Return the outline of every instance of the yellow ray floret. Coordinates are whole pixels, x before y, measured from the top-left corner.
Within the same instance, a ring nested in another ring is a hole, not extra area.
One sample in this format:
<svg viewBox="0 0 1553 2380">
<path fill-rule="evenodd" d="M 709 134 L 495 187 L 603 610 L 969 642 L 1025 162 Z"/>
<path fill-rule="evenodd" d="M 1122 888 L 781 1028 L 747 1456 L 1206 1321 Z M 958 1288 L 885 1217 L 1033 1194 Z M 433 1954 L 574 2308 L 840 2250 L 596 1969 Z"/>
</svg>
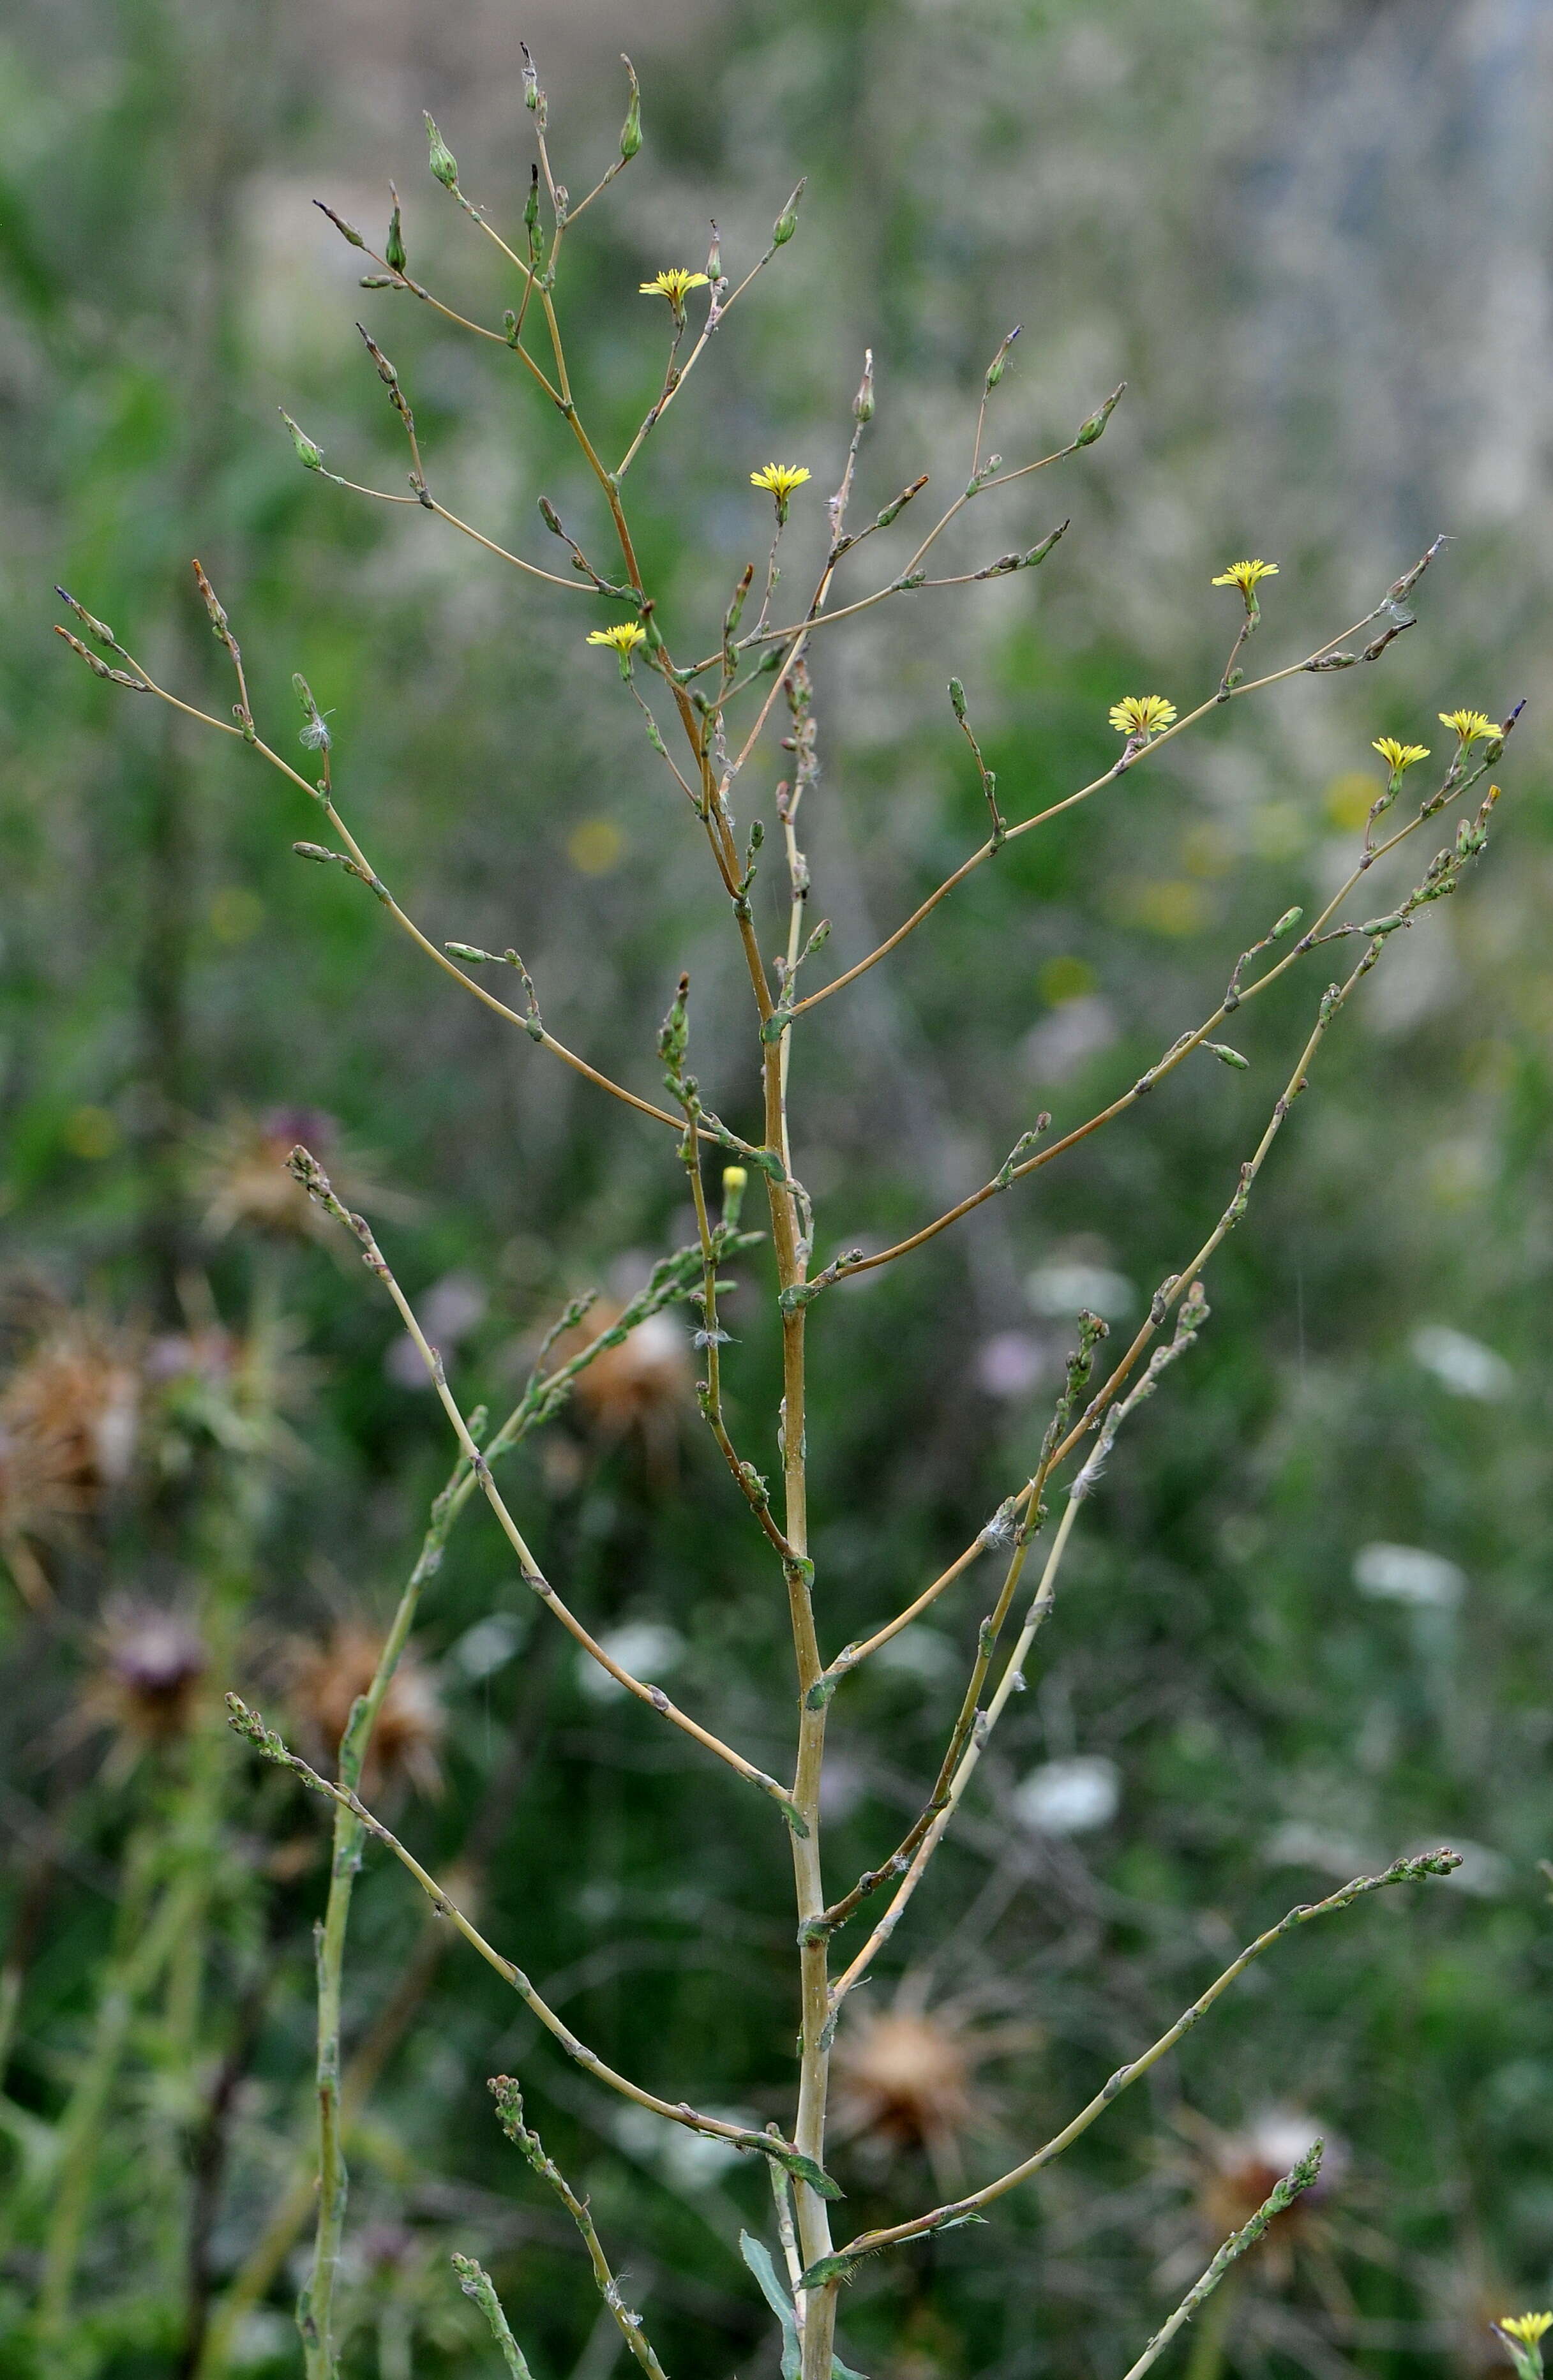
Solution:
<svg viewBox="0 0 1553 2380">
<path fill-rule="evenodd" d="M 1529 2345 L 1536 2344 L 1553 2326 L 1553 2312 L 1542 2311 L 1516 2316 L 1501 2317 L 1496 2327 Z"/>
<path fill-rule="evenodd" d="M 592 646 L 608 646 L 625 658 L 645 640 L 645 631 L 637 622 L 630 621 L 589 633 L 586 641 Z"/>
<path fill-rule="evenodd" d="M 1215 577 L 1211 583 L 1216 587 L 1236 587 L 1248 602 L 1258 581 L 1265 577 L 1279 575 L 1279 565 L 1259 559 L 1245 559 L 1228 565 L 1223 573 Z"/>
<path fill-rule="evenodd" d="M 1177 716 L 1175 706 L 1161 695 L 1123 698 L 1110 710 L 1110 722 L 1115 731 L 1130 737 L 1147 737 L 1155 735 L 1173 722 Z"/>
<path fill-rule="evenodd" d="M 1384 736 L 1373 740 L 1372 747 L 1387 763 L 1393 776 L 1400 778 L 1407 771 L 1429 755 L 1429 748 L 1414 744 L 1404 744 L 1393 737 Z"/>
<path fill-rule="evenodd" d="M 778 504 L 784 504 L 798 487 L 807 481 L 811 475 L 807 467 L 771 462 L 750 475 L 751 485 L 771 492 Z"/>
<path fill-rule="evenodd" d="M 1497 737 L 1501 731 L 1482 710 L 1459 710 L 1450 713 L 1438 713 L 1441 722 L 1455 732 L 1464 749 L 1477 741 Z"/>
<path fill-rule="evenodd" d="M 676 310 L 683 307 L 686 297 L 690 290 L 708 284 L 708 275 L 683 267 L 662 269 L 653 279 L 639 284 L 639 294 L 663 296 Z"/>
</svg>

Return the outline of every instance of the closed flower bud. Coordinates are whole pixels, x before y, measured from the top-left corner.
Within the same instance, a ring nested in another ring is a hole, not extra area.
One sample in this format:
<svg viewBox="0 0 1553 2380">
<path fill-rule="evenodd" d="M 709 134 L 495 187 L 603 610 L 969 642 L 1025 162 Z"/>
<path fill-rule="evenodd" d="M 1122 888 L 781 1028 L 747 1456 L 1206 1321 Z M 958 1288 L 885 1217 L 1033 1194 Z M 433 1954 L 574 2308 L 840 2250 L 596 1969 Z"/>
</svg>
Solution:
<svg viewBox="0 0 1553 2380">
<path fill-rule="evenodd" d="M 402 273 L 408 261 L 402 234 L 401 210 L 396 189 L 390 184 L 393 208 L 385 243 L 384 257 L 386 263 L 392 273 Z"/>
<path fill-rule="evenodd" d="M 866 350 L 863 376 L 853 404 L 853 413 L 855 420 L 864 425 L 872 419 L 875 410 L 872 348 Z"/>
<path fill-rule="evenodd" d="M 807 186 L 807 176 L 797 185 L 782 212 L 777 219 L 772 231 L 772 248 L 786 244 L 794 236 L 796 226 L 796 212 Z"/>
<path fill-rule="evenodd" d="M 629 162 L 638 152 L 642 144 L 639 85 L 629 58 L 622 54 L 630 83 L 630 93 L 626 114 L 620 139 L 620 154 L 623 162 Z"/>
<path fill-rule="evenodd" d="M 334 225 L 349 244 L 359 249 L 364 249 L 366 244 L 362 235 L 322 200 L 314 200 L 314 204 Z"/>
<path fill-rule="evenodd" d="M 433 176 L 445 188 L 451 190 L 457 185 L 457 164 L 443 141 L 437 126 L 429 113 L 425 116 L 430 147 L 429 164 Z"/>
<path fill-rule="evenodd" d="M 296 421 L 281 407 L 281 412 L 291 437 L 297 456 L 306 468 L 315 470 L 322 468 L 322 452 L 306 434 Z"/>
<path fill-rule="evenodd" d="M 1110 416 L 1124 392 L 1125 383 L 1122 383 L 1104 402 L 1100 408 L 1085 421 L 1077 433 L 1074 443 L 1076 447 L 1085 447 L 1098 440 L 1104 431 Z"/>
<path fill-rule="evenodd" d="M 985 382 L 986 392 L 989 393 L 999 385 L 1006 370 L 1008 357 L 1014 340 L 1019 336 L 1022 326 L 1016 324 L 1004 338 L 987 370 Z"/>
</svg>

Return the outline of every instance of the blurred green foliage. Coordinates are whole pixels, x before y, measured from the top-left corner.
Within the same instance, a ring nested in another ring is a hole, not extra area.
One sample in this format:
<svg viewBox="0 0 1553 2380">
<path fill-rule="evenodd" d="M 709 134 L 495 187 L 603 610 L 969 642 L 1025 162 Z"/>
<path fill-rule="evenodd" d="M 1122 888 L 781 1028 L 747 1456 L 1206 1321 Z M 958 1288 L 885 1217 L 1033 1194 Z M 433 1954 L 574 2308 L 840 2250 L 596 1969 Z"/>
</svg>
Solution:
<svg viewBox="0 0 1553 2380">
<path fill-rule="evenodd" d="M 747 474 L 772 455 L 806 460 L 787 589 L 802 585 L 867 341 L 880 380 L 857 512 L 923 469 L 956 484 L 983 370 L 1013 320 L 992 433 L 1010 463 L 1048 450 L 1121 378 L 1130 392 L 1100 447 L 973 513 L 951 567 L 1074 525 L 1041 572 L 965 592 L 912 594 L 816 640 L 822 776 L 807 840 L 838 968 L 871 946 L 980 839 L 986 818 L 943 689 L 963 678 L 1006 815 L 1028 815 L 1114 758 L 1119 694 L 1159 688 L 1184 709 L 1210 689 L 1236 600 L 1208 582 L 1242 552 L 1278 556 L 1253 657 L 1290 660 L 1367 609 L 1443 526 L 1418 625 L 1374 669 L 1237 704 L 1100 798 L 1012 846 L 798 1039 L 796 1162 L 819 1207 L 822 1254 L 912 1230 L 991 1172 L 1040 1107 L 1061 1128 L 1127 1086 L 1213 1004 L 1237 953 L 1291 903 L 1319 904 L 1352 850 L 1379 735 L 1532 696 L 1486 863 L 1389 953 L 1336 1035 L 1211 1282 L 1201 1346 L 1122 1442 L 1083 1534 L 1030 1691 L 871 1989 L 875 2008 L 928 2009 L 965 2057 L 989 2050 L 955 2155 L 979 2179 L 1060 2122 L 1283 1907 L 1394 1853 L 1449 1840 L 1468 1852 L 1459 1881 L 1368 1906 L 1281 1950 L 997 2225 L 866 2267 L 843 2305 L 847 2358 L 924 2380 L 1122 2370 L 1227 2226 L 1277 2112 L 1336 2136 L 1336 2180 L 1219 2299 L 1196 2379 L 1479 2369 L 1492 2315 L 1547 2296 L 1553 2265 L 1545 184 L 1535 130 L 1553 78 L 1535 11 L 1332 0 L 688 0 L 637 27 L 612 0 L 535 8 L 557 150 L 576 188 L 614 153 L 623 41 L 642 76 L 647 142 L 568 245 L 564 295 L 575 377 L 617 453 L 662 366 L 640 279 L 698 264 L 714 214 L 736 273 L 800 171 L 810 176 L 797 237 L 722 332 L 629 484 L 646 572 L 686 647 L 713 640 L 727 591 L 767 526 Z M 516 47 L 502 11 L 436 12 L 418 0 L 16 0 L 0 46 L 6 1494 L 40 1352 L 79 1366 L 61 1498 L 89 1508 L 11 1536 L 3 1814 L 15 1831 L 6 1988 L 0 2373 L 141 2376 L 297 2369 L 288 2242 L 251 2264 L 278 2206 L 309 2219 L 310 1929 L 322 1903 L 323 1829 L 284 1779 L 256 1776 L 212 1714 L 231 1682 L 303 1732 L 340 1632 L 382 1628 L 449 1449 L 371 1283 L 292 1228 L 262 1229 L 261 1182 L 315 1111 L 416 1296 L 441 1300 L 464 1398 L 509 1399 L 541 1329 L 592 1282 L 617 1296 L 690 1234 L 667 1141 L 504 1029 L 394 938 L 376 903 L 289 850 L 315 831 L 302 797 L 221 741 L 103 686 L 48 636 L 58 577 L 191 701 L 231 700 L 187 561 L 198 552 L 242 639 L 257 710 L 288 755 L 303 669 L 334 733 L 341 804 L 383 877 L 433 937 L 517 945 L 570 1046 L 650 1096 L 652 1035 L 682 965 L 691 968 L 695 1058 L 710 1103 L 756 1129 L 722 910 L 583 609 L 504 571 L 415 508 L 383 509 L 298 470 L 275 407 L 305 425 L 330 468 L 397 491 L 406 468 L 351 323 L 360 310 L 415 404 L 433 488 L 463 517 L 549 565 L 543 493 L 590 549 L 602 541 L 562 428 L 494 350 L 399 297 L 358 293 L 315 194 L 369 227 L 404 193 L 412 270 L 465 311 L 496 322 L 509 292 L 493 252 L 425 176 L 419 108 L 443 127 L 467 188 L 516 223 L 528 173 Z M 786 2117 L 795 2018 L 785 1846 L 635 1706 L 598 1702 L 521 1597 L 485 1515 L 463 1524 L 428 1604 L 419 1674 L 437 1794 L 391 1778 L 388 1805 L 588 2040 L 649 2085 L 698 2105 Z M 766 2182 L 645 2131 L 586 2088 L 401 1876 L 370 1862 L 348 1972 L 346 2053 L 376 2071 L 349 2143 L 348 2379 L 491 2368 L 453 2249 L 479 2254 L 537 2369 L 601 2380 L 619 2342 L 491 2112 L 485 2078 L 520 2074 L 673 2372 L 775 2372 L 779 2342 L 735 2252 Z M 1082 1293 L 1123 1322 L 1200 1241 L 1231 1190 L 1307 1026 L 1319 982 L 1297 973 L 1235 1022 L 1236 1074 L 1199 1058 L 1113 1128 L 902 1265 L 825 1299 L 813 1332 L 813 1505 L 824 1643 L 835 1648 L 892 1612 L 1027 1473 Z M 652 1625 L 675 1688 L 769 1767 L 790 1734 L 785 1613 L 670 1348 L 526 1450 L 511 1475 L 545 1560 L 594 1627 Z M 830 1872 L 849 1879 L 919 1805 L 974 1649 L 980 1575 L 837 1698 Z M 170 1611 L 205 1647 L 191 1732 L 126 1718 L 125 1644 Z M 928 2203 L 937 2177 L 916 2143 L 862 2126 L 839 2168 L 850 2231 Z M 758 1259 L 727 1312 L 733 1411 L 766 1462 L 777 1347 Z M 1089 1832 L 1018 1819 L 1021 1784 L 1049 1763 L 1111 1763 L 1116 1807 Z"/>
</svg>

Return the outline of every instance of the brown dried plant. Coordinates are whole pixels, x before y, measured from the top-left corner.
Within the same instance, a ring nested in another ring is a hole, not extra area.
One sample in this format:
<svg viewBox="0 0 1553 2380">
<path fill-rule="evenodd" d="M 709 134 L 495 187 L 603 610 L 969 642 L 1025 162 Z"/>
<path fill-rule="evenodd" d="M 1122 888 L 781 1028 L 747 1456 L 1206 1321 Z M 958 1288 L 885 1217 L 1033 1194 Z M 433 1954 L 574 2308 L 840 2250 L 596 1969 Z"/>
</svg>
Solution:
<svg viewBox="0 0 1553 2380">
<path fill-rule="evenodd" d="M 309 2380 L 337 2373 L 336 2280 L 347 2195 L 340 2143 L 340 2021 L 350 1890 L 366 1837 L 384 1842 L 454 1927 L 595 2082 L 662 2119 L 767 2159 L 774 2189 L 776 2254 L 746 2235 L 745 2258 L 781 2325 L 784 2374 L 831 2380 L 838 2292 L 867 2258 L 973 2220 L 1057 2157 L 1178 2042 L 1255 1959 L 1288 1934 L 1385 1887 L 1448 1873 L 1454 1853 L 1401 1859 L 1271 1925 L 1049 2139 L 977 2185 L 886 2228 L 833 2238 L 838 2190 L 826 2167 L 833 2043 L 851 1998 L 906 1915 L 1051 1612 L 1067 1547 L 1122 1426 L 1193 1342 L 1207 1317 L 1203 1276 L 1246 1206 L 1326 1039 L 1371 971 L 1483 852 L 1498 786 L 1485 781 L 1515 725 L 1473 710 L 1442 713 L 1443 752 L 1416 804 L 1401 800 L 1426 749 L 1377 738 L 1381 767 L 1362 842 L 1343 883 L 1310 919 L 1293 907 L 1248 940 L 1216 1005 L 1102 1111 L 1057 1129 L 1041 1114 L 988 1181 L 889 1246 L 820 1248 L 795 1119 L 793 1054 L 828 1003 L 901 948 L 952 892 L 1010 844 L 1115 787 L 1221 708 L 1287 682 L 1376 662 L 1413 618 L 1408 605 L 1439 540 L 1340 634 L 1255 677 L 1244 666 L 1272 565 L 1249 560 L 1210 572 L 1239 609 L 1227 663 L 1198 698 L 1180 709 L 1159 694 L 1119 696 L 1110 716 L 1121 743 L 1112 765 L 1026 818 L 1008 818 L 956 679 L 948 691 L 989 815 L 986 838 L 878 945 L 816 982 L 827 924 L 814 921 L 802 825 L 819 773 L 811 674 L 834 625 L 926 588 L 972 584 L 1040 567 L 1069 527 L 1065 518 L 969 569 L 929 576 L 935 546 L 961 516 L 1084 455 L 1105 432 L 1120 387 L 1049 453 L 1004 468 L 987 433 L 1016 334 L 1004 338 L 985 372 L 954 492 L 910 552 L 843 601 L 841 584 L 928 488 L 925 471 L 856 528 L 849 526 L 876 385 L 866 354 L 844 467 L 829 502 L 824 560 L 806 603 L 779 605 L 778 549 L 807 467 L 772 462 L 746 475 L 770 502 L 768 559 L 738 578 L 705 652 L 641 570 L 625 492 L 633 463 L 706 357 L 714 332 L 795 233 L 802 183 L 781 209 L 764 251 L 734 280 L 715 237 L 703 272 L 674 265 L 641 285 L 667 333 L 662 384 L 618 462 L 601 455 L 569 369 L 558 298 L 576 225 L 641 146 L 636 76 L 616 160 L 576 204 L 552 163 L 549 103 L 529 60 L 523 79 L 536 152 L 522 226 L 509 241 L 464 189 L 455 158 L 428 117 L 431 175 L 515 276 L 515 305 L 499 326 L 470 319 L 411 274 L 398 199 L 382 250 L 327 206 L 322 211 L 370 266 L 365 287 L 411 296 L 467 335 L 504 350 L 587 468 L 610 554 L 573 535 L 546 499 L 540 511 L 566 559 L 558 571 L 510 552 L 442 504 L 401 375 L 370 332 L 360 335 L 408 444 L 408 493 L 366 487 L 325 468 L 322 449 L 286 418 L 301 465 L 325 480 L 386 504 L 414 505 L 520 573 L 546 603 L 577 595 L 618 698 L 634 706 L 706 857 L 747 978 L 749 1045 L 763 1089 L 760 1125 L 746 1138 L 707 1107 L 690 1066 L 690 984 L 681 977 L 660 1035 L 661 1099 L 615 1082 L 552 1031 L 520 956 L 428 938 L 377 872 L 335 800 L 330 726 L 304 677 L 295 679 L 316 776 L 294 768 L 261 732 L 228 613 L 197 563 L 198 586 L 236 680 L 231 717 L 212 717 L 162 685 L 84 604 L 64 598 L 84 636 L 59 631 L 98 676 L 176 708 L 246 746 L 311 808 L 328 840 L 294 845 L 306 860 L 344 869 L 444 975 L 541 1050 L 634 1111 L 687 1178 L 697 1234 L 601 1332 L 577 1344 L 580 1307 L 563 1317 L 514 1411 L 494 1433 L 465 1407 L 370 1226 L 337 1197 L 316 1155 L 297 1147 L 291 1173 L 320 1216 L 352 1235 L 422 1358 L 457 1444 L 457 1459 L 370 1678 L 350 1709 L 330 1781 L 232 1696 L 233 1725 L 334 1805 L 334 1849 L 319 1953 L 317 2237 L 298 2313 Z M 456 1515 L 478 1490 L 544 1612 L 625 1690 L 768 1803 L 789 1838 L 795 1889 L 799 2077 L 791 2124 L 760 2132 L 654 2095 L 584 2044 L 361 1799 L 358 1788 L 415 1618 Z M 1232 1015 L 1320 952 L 1339 971 L 1313 989 L 1309 1019 L 1258 1139 L 1118 1355 L 1105 1350 L 1106 1325 L 1086 1313 L 1038 1459 L 953 1561 L 859 1641 L 827 1650 L 825 1585 L 810 1555 L 807 1406 L 809 1337 L 848 1280 L 901 1261 L 980 1206 L 1044 1171 L 1201 1055 L 1239 1069 L 1247 1062 L 1218 1038 Z M 614 1658 L 553 1582 L 497 1481 L 498 1462 L 597 1365 L 590 1405 L 598 1417 L 625 1411 L 642 1363 L 604 1364 L 674 1304 L 696 1308 L 699 1407 L 790 1617 L 797 1701 L 793 1767 L 779 1779 Z M 852 1672 L 986 1562 L 996 1580 L 958 1714 L 916 1821 L 850 1886 L 827 1874 L 820 1805 L 829 1706 Z M 773 1485 L 734 1437 L 724 1402 L 723 1272 L 765 1236 L 740 1227 L 744 1200 L 757 1177 L 765 1199 L 783 1364 Z M 770 801 L 788 921 L 779 952 L 762 948 L 750 892 L 766 843 L 761 821 L 740 842 L 730 803 L 777 728 L 791 764 Z M 659 2362 L 617 2288 L 587 2213 L 524 2124 L 515 2083 L 502 2080 L 503 2121 L 580 2226 L 596 2281 L 633 2357 L 654 2374 Z M 1136 2380 L 1234 2260 L 1316 2172 L 1319 2143 L 1271 2189 L 1132 2368 Z M 1374 915 L 1348 913 L 1367 879 L 1449 810 L 1461 821 L 1427 866 L 1397 878 Z M 915 2118 L 923 2138 L 959 2125 L 969 2100 L 967 2049 L 944 2068 Z M 848 2103 L 870 2089 L 882 2121 L 880 2025 L 854 2033 L 841 2072 Z M 487 2276 L 460 2257 L 461 2284 L 482 2307 L 511 2373 L 528 2369 Z M 510 1002 L 479 979 L 491 967 L 519 987 Z"/>
</svg>

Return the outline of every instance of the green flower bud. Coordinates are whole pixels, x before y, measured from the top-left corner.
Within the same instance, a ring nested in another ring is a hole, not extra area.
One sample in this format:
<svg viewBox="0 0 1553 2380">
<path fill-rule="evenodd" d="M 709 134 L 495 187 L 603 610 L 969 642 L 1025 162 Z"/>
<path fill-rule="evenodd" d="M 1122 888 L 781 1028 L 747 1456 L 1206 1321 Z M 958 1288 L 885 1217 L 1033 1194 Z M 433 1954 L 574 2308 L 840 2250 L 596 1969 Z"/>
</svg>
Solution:
<svg viewBox="0 0 1553 2380">
<path fill-rule="evenodd" d="M 307 468 L 314 470 L 321 468 L 322 461 L 322 451 L 309 438 L 299 426 L 283 408 L 279 408 L 290 434 L 297 457 Z"/>
<path fill-rule="evenodd" d="M 986 373 L 985 387 L 988 394 L 998 386 L 1005 373 L 1009 353 L 1014 341 L 1020 334 L 1022 325 L 1015 325 L 1002 341 Z"/>
<path fill-rule="evenodd" d="M 866 349 L 863 376 L 852 407 L 855 419 L 861 424 L 866 424 L 873 419 L 875 408 L 872 349 Z"/>
<path fill-rule="evenodd" d="M 1269 943 L 1280 941 L 1300 923 L 1303 917 L 1303 909 L 1295 905 L 1283 914 L 1274 926 L 1268 937 Z"/>
<path fill-rule="evenodd" d="M 642 143 L 640 118 L 640 97 L 638 82 L 630 60 L 621 54 L 631 84 L 627 110 L 620 139 L 620 154 L 623 162 L 629 162 L 640 150 Z"/>
<path fill-rule="evenodd" d="M 1250 1062 L 1244 1055 L 1228 1045 L 1210 1043 L 1205 1043 L 1207 1050 L 1223 1063 L 1236 1070 L 1247 1070 Z"/>
<path fill-rule="evenodd" d="M 407 261 L 402 233 L 401 209 L 396 189 L 390 184 L 393 207 L 385 245 L 384 257 L 386 263 L 392 273 L 403 273 Z"/>
<path fill-rule="evenodd" d="M 966 718 L 966 702 L 963 683 L 957 678 L 951 678 L 948 689 L 955 717 L 963 725 Z"/>
<path fill-rule="evenodd" d="M 425 115 L 430 149 L 429 164 L 433 176 L 445 188 L 454 189 L 457 182 L 457 168 L 455 159 L 446 146 L 433 119 L 427 112 Z"/>
<path fill-rule="evenodd" d="M 1075 447 L 1085 447 L 1098 440 L 1104 431 L 1110 416 L 1124 392 L 1124 382 L 1106 399 L 1100 408 L 1086 419 L 1078 431 L 1074 443 Z"/>
<path fill-rule="evenodd" d="M 794 236 L 796 226 L 796 212 L 807 187 L 807 176 L 800 180 L 773 226 L 771 237 L 773 248 L 786 244 Z"/>
<path fill-rule="evenodd" d="M 349 244 L 359 249 L 364 249 L 366 244 L 362 235 L 324 201 L 315 200 L 313 203 L 334 225 Z"/>
</svg>

